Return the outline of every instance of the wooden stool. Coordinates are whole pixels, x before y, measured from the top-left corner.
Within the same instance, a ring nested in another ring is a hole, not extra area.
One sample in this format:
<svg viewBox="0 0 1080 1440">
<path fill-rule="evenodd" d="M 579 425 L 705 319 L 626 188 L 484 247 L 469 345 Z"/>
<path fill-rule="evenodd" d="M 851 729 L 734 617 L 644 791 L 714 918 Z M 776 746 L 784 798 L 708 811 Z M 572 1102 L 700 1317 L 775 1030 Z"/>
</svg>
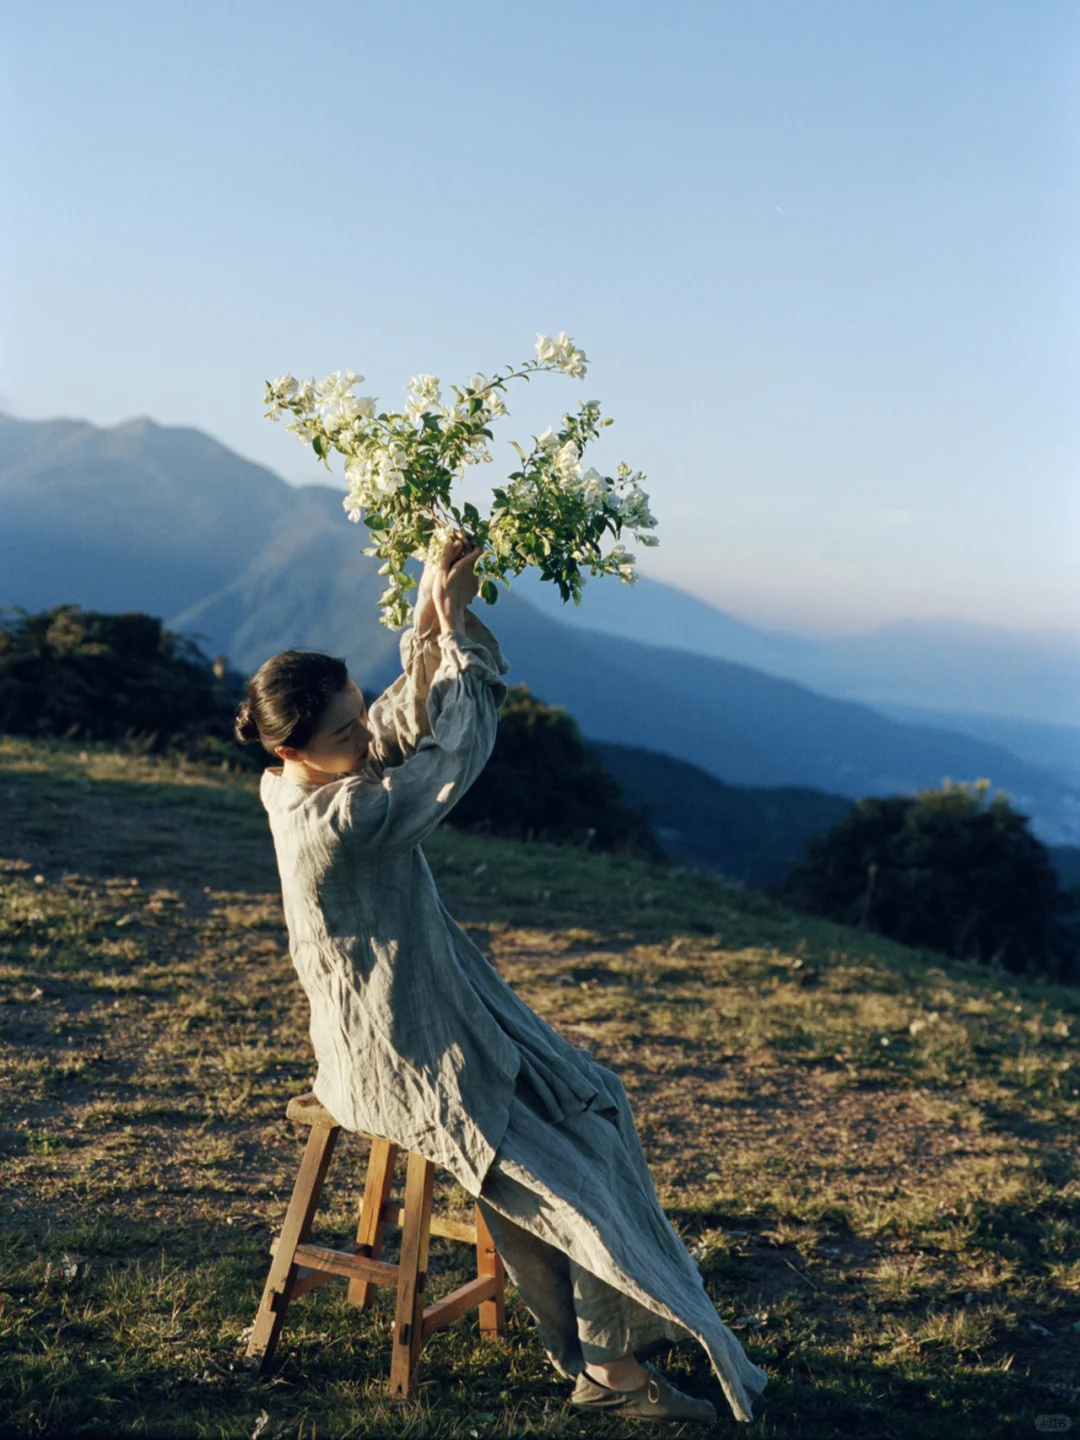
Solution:
<svg viewBox="0 0 1080 1440">
<path fill-rule="evenodd" d="M 389 1200 L 399 1146 L 383 1138 L 370 1135 L 371 1147 L 356 1241 L 340 1251 L 309 1244 L 312 1223 L 341 1126 L 311 1093 L 291 1099 L 286 1112 L 290 1119 L 310 1126 L 310 1133 L 281 1232 L 270 1245 L 273 1258 L 247 1350 L 247 1358 L 258 1361 L 261 1373 L 270 1367 L 290 1301 L 338 1276 L 349 1279 L 348 1302 L 368 1310 L 376 1284 L 396 1287 L 397 1295 L 390 1377 L 390 1395 L 407 1398 L 416 1383 L 421 1345 L 433 1332 L 478 1306 L 480 1333 L 488 1339 L 506 1336 L 503 1263 L 477 1205 L 474 1224 L 432 1216 L 434 1163 L 418 1153 L 408 1152 L 404 1207 Z M 430 1235 L 434 1234 L 476 1246 L 477 1276 L 441 1300 L 423 1307 Z M 380 1260 L 386 1225 L 402 1227 L 400 1263 L 391 1265 Z"/>
</svg>

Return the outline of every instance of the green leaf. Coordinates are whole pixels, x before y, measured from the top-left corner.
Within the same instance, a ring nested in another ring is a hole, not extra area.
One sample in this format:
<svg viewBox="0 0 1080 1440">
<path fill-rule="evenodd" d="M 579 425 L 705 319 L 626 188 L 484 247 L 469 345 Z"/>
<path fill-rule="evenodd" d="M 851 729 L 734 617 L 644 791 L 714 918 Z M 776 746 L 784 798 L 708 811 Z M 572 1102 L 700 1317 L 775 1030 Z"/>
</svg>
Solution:
<svg viewBox="0 0 1080 1440">
<path fill-rule="evenodd" d="M 486 579 L 481 585 L 479 591 L 481 598 L 489 605 L 494 605 L 498 598 L 498 591 L 496 586 L 490 579 Z"/>
</svg>

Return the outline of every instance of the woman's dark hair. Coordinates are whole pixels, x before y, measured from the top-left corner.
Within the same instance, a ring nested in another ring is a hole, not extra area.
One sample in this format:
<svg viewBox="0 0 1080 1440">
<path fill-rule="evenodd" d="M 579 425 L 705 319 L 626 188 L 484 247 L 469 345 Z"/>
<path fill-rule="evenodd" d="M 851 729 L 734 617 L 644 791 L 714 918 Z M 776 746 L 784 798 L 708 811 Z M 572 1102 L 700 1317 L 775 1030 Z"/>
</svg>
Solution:
<svg viewBox="0 0 1080 1440">
<path fill-rule="evenodd" d="M 260 743 L 272 755 L 276 745 L 289 745 L 301 750 L 315 733 L 331 698 L 345 688 L 350 678 L 344 660 L 317 651 L 289 650 L 275 655 L 265 662 L 247 684 L 246 696 L 238 708 L 235 724 L 235 736 L 241 743 Z"/>
</svg>

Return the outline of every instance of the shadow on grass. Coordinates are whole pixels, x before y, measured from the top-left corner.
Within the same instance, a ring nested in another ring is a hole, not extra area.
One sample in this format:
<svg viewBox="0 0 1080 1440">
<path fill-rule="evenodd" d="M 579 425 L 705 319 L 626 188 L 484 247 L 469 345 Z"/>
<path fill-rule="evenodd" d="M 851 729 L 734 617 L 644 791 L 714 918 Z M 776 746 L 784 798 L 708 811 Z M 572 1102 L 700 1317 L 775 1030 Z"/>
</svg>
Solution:
<svg viewBox="0 0 1080 1440">
<path fill-rule="evenodd" d="M 93 879 L 136 878 L 143 886 L 165 886 L 179 891 L 189 902 L 208 889 L 253 893 L 277 892 L 279 881 L 266 814 L 250 782 L 216 783 L 149 781 L 135 774 L 131 780 L 90 778 L 69 768 L 60 771 L 0 770 L 0 856 L 27 860 L 49 876 L 76 873 Z"/>
</svg>

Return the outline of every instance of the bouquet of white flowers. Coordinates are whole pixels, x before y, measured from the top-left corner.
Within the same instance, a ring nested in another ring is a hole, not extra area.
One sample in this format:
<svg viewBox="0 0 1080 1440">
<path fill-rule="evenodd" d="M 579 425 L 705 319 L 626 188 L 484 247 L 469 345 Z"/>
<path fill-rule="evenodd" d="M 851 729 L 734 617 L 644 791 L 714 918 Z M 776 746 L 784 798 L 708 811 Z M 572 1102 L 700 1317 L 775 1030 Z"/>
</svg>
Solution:
<svg viewBox="0 0 1080 1440">
<path fill-rule="evenodd" d="M 507 414 L 503 396 L 509 381 L 552 370 L 583 379 L 587 357 L 564 332 L 555 337 L 538 336 L 535 359 L 452 388 L 456 403 L 442 404 L 438 377 L 423 374 L 411 379 L 405 412 L 377 412 L 375 400 L 352 393 L 363 378 L 350 370 L 299 383 L 290 373 L 265 384 L 266 418 L 277 421 L 285 411 L 295 418 L 286 426 L 328 466 L 332 449 L 345 456 L 345 474 L 352 486 L 343 503 L 351 520 L 365 519 L 373 544 L 363 553 L 378 556 L 389 586 L 380 597 L 381 623 L 399 629 L 411 619 L 409 592 L 417 583 L 405 568 L 409 558 L 435 558 L 451 534 L 461 531 L 485 552 L 476 565 L 482 599 L 492 605 L 497 598 L 497 585 L 532 564 L 558 586 L 563 599 L 579 602 L 586 575 L 616 574 L 627 583 L 635 581 L 634 559 L 621 544 L 602 550 L 605 533 L 617 541 L 625 527 L 646 547 L 657 543 L 642 474 L 621 463 L 614 478 L 581 468 L 585 447 L 611 419 L 601 419 L 598 401 L 580 402 L 577 415 L 564 414 L 560 428 L 536 436 L 529 452 L 511 440 L 521 464 L 494 492 L 489 516 L 483 518 L 474 505 L 453 503 L 452 486 L 468 465 L 490 461 L 491 423 Z"/>
</svg>

